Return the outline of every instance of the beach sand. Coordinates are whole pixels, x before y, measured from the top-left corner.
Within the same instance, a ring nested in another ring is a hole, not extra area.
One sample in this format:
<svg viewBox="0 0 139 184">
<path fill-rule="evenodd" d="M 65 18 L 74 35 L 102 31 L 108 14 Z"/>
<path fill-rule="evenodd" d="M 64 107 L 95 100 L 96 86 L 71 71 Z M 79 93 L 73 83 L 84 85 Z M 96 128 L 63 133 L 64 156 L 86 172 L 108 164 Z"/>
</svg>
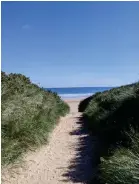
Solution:
<svg viewBox="0 0 139 184">
<path fill-rule="evenodd" d="M 7 167 L 9 168 L 2 169 L 2 183 L 5 184 L 61 184 L 65 183 L 69 184 L 78 183 L 84 183 L 90 179 L 92 175 L 92 160 L 91 162 L 92 154 L 92 150 L 93 148 L 89 145 L 92 145 L 92 141 L 88 133 L 83 130 L 83 126 L 79 119 L 83 115 L 78 112 L 78 106 L 81 99 L 66 99 L 65 101 L 70 105 L 71 111 L 66 117 L 62 117 L 50 136 L 48 145 L 43 146 L 39 149 L 34 152 L 28 152 L 24 157 L 23 162 L 21 166 L 14 165 Z"/>
</svg>

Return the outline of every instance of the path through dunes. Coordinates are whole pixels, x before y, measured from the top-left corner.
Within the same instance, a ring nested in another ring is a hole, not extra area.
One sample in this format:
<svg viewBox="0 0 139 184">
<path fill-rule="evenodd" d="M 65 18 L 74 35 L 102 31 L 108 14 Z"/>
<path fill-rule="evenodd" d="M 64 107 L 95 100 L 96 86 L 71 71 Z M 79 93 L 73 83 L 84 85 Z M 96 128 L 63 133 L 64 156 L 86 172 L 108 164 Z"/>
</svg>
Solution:
<svg viewBox="0 0 139 184">
<path fill-rule="evenodd" d="M 81 114 L 82 113 L 78 113 L 78 107 L 79 101 L 71 101 L 73 102 L 68 102 L 71 108 L 71 112 L 66 117 L 62 118 L 58 125 L 51 134 L 50 141 L 48 145 L 44 146 L 35 152 L 31 152 L 26 155 L 25 160 L 25 167 L 16 168 L 11 178 L 10 173 L 7 169 L 2 171 L 2 178 L 3 184 L 10 184 L 8 183 L 15 184 L 61 184 L 65 183 L 69 184 L 76 183 L 85 183 L 90 180 L 93 174 L 92 162 L 93 148 L 92 139 L 88 134 L 87 130 L 84 129 L 81 120 L 80 122 Z"/>
</svg>

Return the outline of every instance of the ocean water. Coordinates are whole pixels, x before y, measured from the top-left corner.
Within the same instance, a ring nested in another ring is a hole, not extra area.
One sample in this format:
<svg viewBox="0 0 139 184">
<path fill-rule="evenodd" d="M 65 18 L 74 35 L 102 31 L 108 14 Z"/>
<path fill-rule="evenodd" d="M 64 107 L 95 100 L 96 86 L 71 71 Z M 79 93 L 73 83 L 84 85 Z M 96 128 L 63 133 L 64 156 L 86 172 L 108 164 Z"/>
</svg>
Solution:
<svg viewBox="0 0 139 184">
<path fill-rule="evenodd" d="M 97 92 L 103 92 L 103 91 L 111 89 L 111 87 L 73 87 L 71 88 L 44 88 L 47 90 L 52 90 L 50 91 L 55 92 L 60 96 L 62 96 L 60 97 L 64 99 L 71 98 L 81 98 L 90 96 L 96 93 Z"/>
</svg>

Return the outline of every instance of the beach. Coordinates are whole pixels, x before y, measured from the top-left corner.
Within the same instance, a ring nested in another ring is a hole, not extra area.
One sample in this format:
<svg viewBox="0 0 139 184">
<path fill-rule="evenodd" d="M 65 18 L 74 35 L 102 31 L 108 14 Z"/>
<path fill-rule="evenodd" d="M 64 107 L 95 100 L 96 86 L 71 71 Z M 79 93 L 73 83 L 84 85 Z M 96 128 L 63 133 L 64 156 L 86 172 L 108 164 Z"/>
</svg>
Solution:
<svg viewBox="0 0 139 184">
<path fill-rule="evenodd" d="M 80 124 L 80 118 L 82 114 L 78 112 L 78 108 L 79 102 L 83 99 L 79 99 L 64 99 L 69 104 L 70 108 L 70 113 L 66 116 L 61 118 L 59 122 L 51 134 L 50 133 L 49 143 L 36 150 L 35 152 L 29 152 L 25 154 L 22 164 L 17 166 L 16 164 L 8 166 L 8 168 L 2 169 L 2 183 L 5 184 L 28 184 L 26 183 L 33 184 L 60 184 L 65 183 L 69 184 L 76 183 L 83 183 L 91 179 L 92 173 L 92 163 L 91 165 L 92 154 L 91 147 L 86 145 L 91 144 L 91 140 L 92 141 L 87 132 L 86 133 L 82 131 L 83 127 L 81 122 Z"/>
<path fill-rule="evenodd" d="M 2 1 L 1 6 L 1 44 L 2 48 L 1 67 L 1 183 L 4 184 L 139 184 L 139 2 L 111 2 L 89 1 L 82 3 L 75 1 L 54 2 L 40 1 L 24 1 L 18 2 Z"/>
</svg>

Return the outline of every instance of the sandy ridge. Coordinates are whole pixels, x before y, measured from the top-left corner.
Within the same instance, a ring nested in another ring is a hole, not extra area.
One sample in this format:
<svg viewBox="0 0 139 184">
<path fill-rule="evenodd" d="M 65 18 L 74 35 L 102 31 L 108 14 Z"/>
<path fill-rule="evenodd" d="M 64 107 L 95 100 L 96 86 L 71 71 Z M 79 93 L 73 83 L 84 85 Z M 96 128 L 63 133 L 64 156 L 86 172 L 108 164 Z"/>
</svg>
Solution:
<svg viewBox="0 0 139 184">
<path fill-rule="evenodd" d="M 79 146 L 79 141 L 83 139 L 87 135 L 79 134 L 75 135 L 77 134 L 71 136 L 71 132 L 75 132 L 80 129 L 80 124 L 76 123 L 81 115 L 81 113 L 78 113 L 78 107 L 79 101 L 69 102 L 71 101 L 68 102 L 71 108 L 71 112 L 66 117 L 62 118 L 61 119 L 61 120 L 57 126 L 54 130 L 51 135 L 49 144 L 34 152 L 27 153 L 24 159 L 24 167 L 20 167 L 13 169 L 6 169 L 2 171 L 2 183 L 5 184 L 59 184 L 68 183 L 66 184 L 77 183 L 85 183 L 77 178 L 81 176 L 84 171 L 81 171 L 81 174 L 77 174 L 73 171 L 73 176 L 75 173 L 75 176 L 76 180 L 71 179 L 70 173 L 68 177 L 69 167 L 71 165 L 72 159 L 73 161 L 78 154 L 77 147 L 78 144 Z M 74 170 L 74 165 L 72 169 L 70 170 Z M 12 170 L 12 177 L 10 174 Z"/>
</svg>

